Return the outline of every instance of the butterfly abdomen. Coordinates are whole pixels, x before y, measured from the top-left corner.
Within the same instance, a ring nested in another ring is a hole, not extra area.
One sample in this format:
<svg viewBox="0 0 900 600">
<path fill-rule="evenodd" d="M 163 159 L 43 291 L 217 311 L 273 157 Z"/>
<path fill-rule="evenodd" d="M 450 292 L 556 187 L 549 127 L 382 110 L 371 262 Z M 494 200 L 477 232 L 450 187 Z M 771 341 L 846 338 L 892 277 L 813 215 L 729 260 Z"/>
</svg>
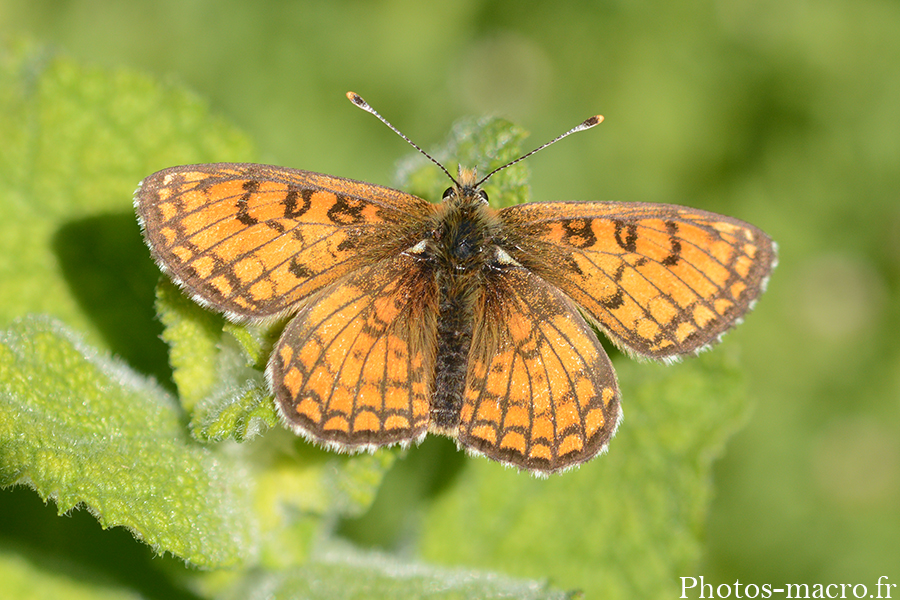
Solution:
<svg viewBox="0 0 900 600">
<path fill-rule="evenodd" d="M 431 408 L 431 420 L 432 428 L 441 432 L 450 432 L 455 430 L 459 421 L 472 336 L 473 305 L 468 295 L 453 287 L 442 285 L 437 334 L 437 350 L 435 360 L 435 375 Z"/>
</svg>

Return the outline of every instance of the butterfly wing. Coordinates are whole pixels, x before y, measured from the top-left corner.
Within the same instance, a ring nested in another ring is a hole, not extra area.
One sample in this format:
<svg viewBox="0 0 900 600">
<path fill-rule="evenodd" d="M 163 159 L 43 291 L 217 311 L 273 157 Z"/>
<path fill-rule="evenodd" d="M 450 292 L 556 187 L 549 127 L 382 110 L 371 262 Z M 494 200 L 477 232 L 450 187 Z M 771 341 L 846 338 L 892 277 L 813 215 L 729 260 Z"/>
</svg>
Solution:
<svg viewBox="0 0 900 600">
<path fill-rule="evenodd" d="M 510 255 L 544 280 L 558 287 L 583 308 L 620 347 L 640 356 L 665 359 L 697 351 L 716 340 L 743 317 L 761 293 L 775 263 L 776 249 L 771 239 L 758 228 L 739 220 L 691 208 L 660 204 L 598 202 L 528 203 L 498 211 L 508 235 L 501 243 Z"/>
<path fill-rule="evenodd" d="M 203 305 L 225 312 L 231 318 L 275 316 L 293 309 L 299 300 L 351 271 L 403 250 L 411 232 L 416 231 L 435 208 L 423 199 L 388 188 L 310 172 L 263 165 L 222 163 L 174 167 L 155 173 L 140 183 L 133 201 L 148 245 L 159 266 Z"/>
<path fill-rule="evenodd" d="M 496 460 L 538 473 L 549 473 L 565 469 L 587 460 L 603 450 L 614 433 L 620 418 L 618 385 L 610 361 L 590 327 L 568 298 L 525 268 L 513 265 L 490 271 L 476 301 L 472 346 L 457 438 L 460 444 Z"/>
<path fill-rule="evenodd" d="M 280 414 L 295 432 L 313 441 L 344 450 L 370 449 L 381 445 L 416 441 L 425 435 L 429 419 L 429 389 L 433 376 L 436 340 L 437 290 L 433 274 L 419 266 L 419 258 L 402 253 L 358 271 L 323 289 L 306 302 L 285 330 L 273 353 L 267 372 Z"/>
</svg>

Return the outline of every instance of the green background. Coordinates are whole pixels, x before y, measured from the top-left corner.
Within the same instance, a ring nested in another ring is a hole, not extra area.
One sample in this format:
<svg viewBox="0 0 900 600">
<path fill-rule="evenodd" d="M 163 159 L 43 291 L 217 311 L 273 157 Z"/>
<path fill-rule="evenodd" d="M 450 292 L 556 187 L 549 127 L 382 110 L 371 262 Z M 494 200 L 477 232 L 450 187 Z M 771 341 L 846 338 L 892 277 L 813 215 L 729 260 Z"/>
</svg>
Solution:
<svg viewBox="0 0 900 600">
<path fill-rule="evenodd" d="M 605 123 L 530 160 L 533 200 L 613 200 L 679 203 L 740 217 L 764 229 L 780 244 L 780 264 L 757 308 L 717 351 L 736 353 L 752 401 L 746 424 L 728 443 L 713 470 L 715 490 L 704 530 L 704 558 L 690 575 L 715 583 L 874 583 L 882 574 L 900 584 L 900 197 L 900 4 L 886 0 L 810 0 L 687 2 L 303 2 L 136 2 L 0 0 L 0 36 L 26 36 L 51 45 L 82 63 L 114 69 L 125 67 L 190 88 L 255 141 L 258 160 L 391 185 L 395 162 L 408 151 L 401 141 L 343 99 L 347 90 L 357 91 L 421 146 L 437 145 L 460 115 L 502 114 L 530 130 L 527 146 L 537 145 L 596 112 L 606 116 Z M 136 369 L 167 380 L 164 345 L 144 356 L 126 356 Z M 393 548 L 400 544 L 389 532 L 352 533 L 359 539 Z M 40 502 L 17 488 L 7 510 Z M 640 426 L 628 420 L 629 389 L 623 385 L 624 427 Z"/>
</svg>

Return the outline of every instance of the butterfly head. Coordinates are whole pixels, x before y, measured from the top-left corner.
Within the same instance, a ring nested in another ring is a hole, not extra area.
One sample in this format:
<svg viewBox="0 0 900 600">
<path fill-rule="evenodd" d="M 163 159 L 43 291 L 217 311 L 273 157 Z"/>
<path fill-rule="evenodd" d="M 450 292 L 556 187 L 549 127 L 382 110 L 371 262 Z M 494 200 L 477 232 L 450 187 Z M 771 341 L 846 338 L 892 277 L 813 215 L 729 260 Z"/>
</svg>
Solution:
<svg viewBox="0 0 900 600">
<path fill-rule="evenodd" d="M 463 205 L 475 208 L 474 207 L 488 204 L 488 197 L 485 191 L 480 187 L 484 180 L 479 181 L 477 177 L 477 173 L 475 169 L 470 169 L 460 166 L 458 170 L 458 174 L 456 179 L 451 178 L 453 185 L 445 190 L 442 199 L 454 205 Z"/>
</svg>

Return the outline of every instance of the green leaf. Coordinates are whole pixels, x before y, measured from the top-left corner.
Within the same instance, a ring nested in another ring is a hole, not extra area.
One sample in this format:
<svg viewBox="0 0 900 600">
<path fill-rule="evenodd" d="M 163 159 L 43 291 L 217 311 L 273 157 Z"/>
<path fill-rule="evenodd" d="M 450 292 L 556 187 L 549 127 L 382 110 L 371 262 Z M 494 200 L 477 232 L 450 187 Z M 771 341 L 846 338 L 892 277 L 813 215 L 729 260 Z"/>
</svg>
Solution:
<svg viewBox="0 0 900 600">
<path fill-rule="evenodd" d="M 254 574 L 230 589 L 227 594 L 218 597 L 222 600 L 239 600 L 252 597 L 299 598 L 310 600 L 416 600 L 426 598 L 437 600 L 482 600 L 514 598 L 518 600 L 564 600 L 571 597 L 560 591 L 554 591 L 543 583 L 519 580 L 484 572 L 460 569 L 452 570 L 405 562 L 384 554 L 362 553 L 343 545 L 336 545 L 330 549 L 325 549 L 306 565 L 294 570 Z"/>
<path fill-rule="evenodd" d="M 271 397 L 262 373 L 272 341 L 262 334 L 242 326 L 227 324 L 222 317 L 202 308 L 188 298 L 169 280 L 162 279 L 157 289 L 157 309 L 165 328 L 162 337 L 169 344 L 172 372 L 183 408 L 190 414 L 191 431 L 197 439 L 206 442 L 233 439 L 243 441 L 261 433 L 278 422 Z"/>
<path fill-rule="evenodd" d="M 203 400 L 193 413 L 190 426 L 193 434 L 198 440 L 206 442 L 218 442 L 231 438 L 240 443 L 261 434 L 267 429 L 276 426 L 279 422 L 272 404 L 273 398 L 264 382 L 259 378 L 254 378 L 236 390 L 228 390 L 222 396 L 213 395 Z"/>
<path fill-rule="evenodd" d="M 198 402 L 211 393 L 218 381 L 218 345 L 222 338 L 223 318 L 202 308 L 188 298 L 169 279 L 161 278 L 156 291 L 156 309 L 164 328 L 161 338 L 169 345 L 169 360 L 179 399 L 186 411 L 191 411 Z"/>
<path fill-rule="evenodd" d="M 45 500 L 54 500 L 61 515 L 82 504 L 106 527 L 124 526 L 158 552 L 169 552 L 199 566 L 220 567 L 252 561 L 259 550 L 257 523 L 251 511 L 252 497 L 246 484 L 246 467 L 226 453 L 215 452 L 192 441 L 186 432 L 179 407 L 169 396 L 122 365 L 97 355 L 59 324 L 42 318 L 19 319 L 0 338 L 0 365 L 4 374 L 0 387 L 0 485 L 27 484 Z"/>
<path fill-rule="evenodd" d="M 385 473 L 396 459 L 396 450 L 381 450 L 372 455 L 344 456 L 318 449 L 300 440 L 285 430 L 272 430 L 253 453 L 255 469 L 252 476 L 256 491 L 256 507 L 265 539 L 262 562 L 269 569 L 280 570 L 301 564 L 307 560 L 316 541 L 327 535 L 334 520 L 344 515 L 358 515 L 369 507 Z"/>
</svg>

